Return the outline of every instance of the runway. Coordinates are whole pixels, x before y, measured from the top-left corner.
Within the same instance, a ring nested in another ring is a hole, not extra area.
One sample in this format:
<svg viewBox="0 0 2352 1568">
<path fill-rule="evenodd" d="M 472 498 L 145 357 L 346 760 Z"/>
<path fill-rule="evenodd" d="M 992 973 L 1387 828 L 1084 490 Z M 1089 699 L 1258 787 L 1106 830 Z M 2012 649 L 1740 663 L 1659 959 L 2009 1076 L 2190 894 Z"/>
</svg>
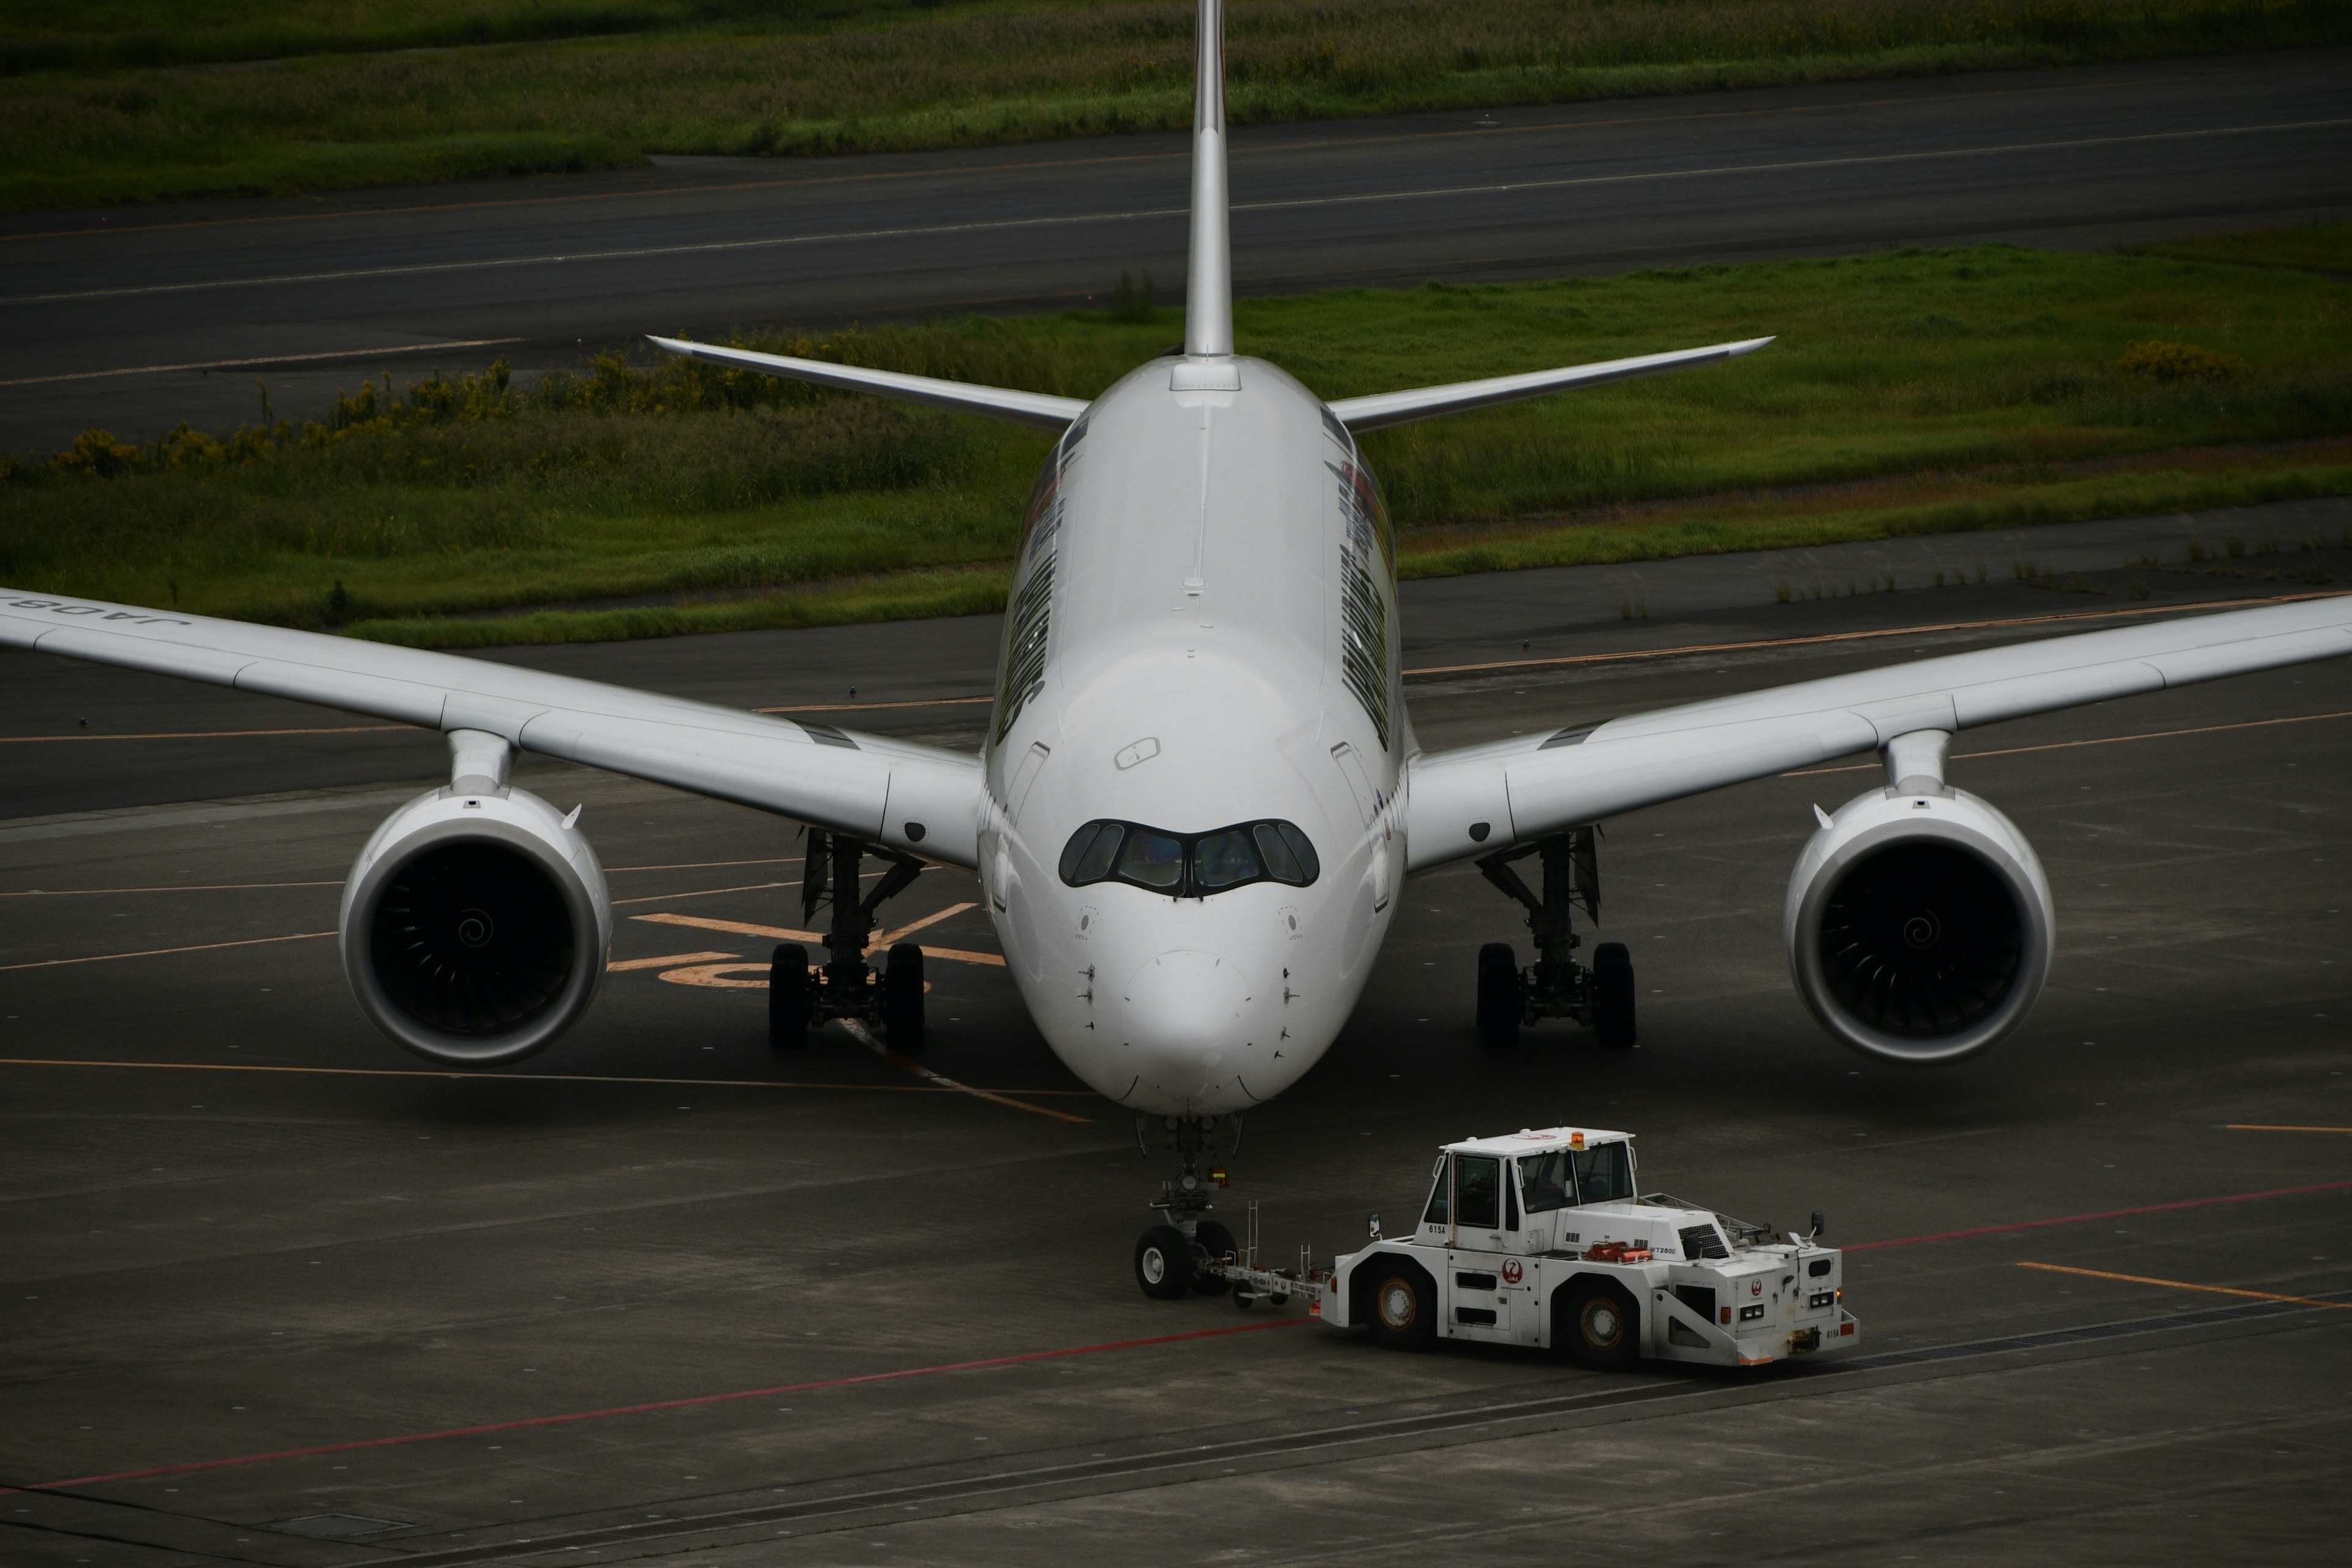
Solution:
<svg viewBox="0 0 2352 1568">
<path fill-rule="evenodd" d="M 1866 1341 L 1857 1362 L 1752 1377 L 1591 1374 L 1501 1350 L 1394 1356 L 1286 1313 L 1142 1298 L 1127 1259 L 1160 1174 L 1117 1111 L 1070 1079 L 1024 1022 L 966 877 L 934 871 L 885 911 L 938 950 L 924 1077 L 834 1032 L 785 1057 L 761 1039 L 762 931 L 801 921 L 789 825 L 583 770 L 532 763 L 524 784 L 572 805 L 614 874 L 617 970 L 590 1018 L 555 1048 L 499 1076 L 449 1074 L 388 1047 L 347 995 L 331 933 L 341 873 L 367 831 L 437 763 L 438 741 L 227 693 L 10 655 L 0 695 L 10 739 L 0 841 L 0 1331 L 2 1558 L 31 1564 L 593 1562 L 695 1552 L 703 1563 L 1427 1562 L 1481 1552 L 1549 1557 L 1596 1535 L 1682 1561 L 2334 1561 L 2348 1522 L 2352 1174 L 2344 910 L 2352 847 L 2352 662 L 2318 665 L 1964 734 L 1953 776 L 2015 817 L 2049 868 L 2061 933 L 2050 989 L 2019 1036 L 1957 1069 L 1906 1072 L 1853 1058 L 1818 1034 L 1788 987 L 1780 898 L 1811 816 L 1870 784 L 1868 759 L 1631 816 L 1607 825 L 1601 934 L 1634 948 L 1643 1045 L 1608 1055 L 1563 1027 L 1491 1053 L 1469 1027 L 1475 947 L 1526 933 L 1467 868 L 1411 881 L 1384 964 L 1340 1042 L 1296 1090 L 1253 1116 L 1228 1205 L 1261 1201 L 1270 1250 L 1326 1258 L 1413 1205 L 1437 1142 L 1571 1117 L 1640 1132 L 1643 1184 L 1783 1226 L 1826 1210 Z M 2352 507 L 2326 501 L 2186 518 L 1409 584 L 1404 612 L 1414 723 L 1438 747 L 1965 646 L 2343 586 Z M 952 740 L 978 730 L 993 618 L 533 651 L 531 663 L 759 706 L 861 705 L 833 721 Z"/>
<path fill-rule="evenodd" d="M 1057 310 L 1107 295 L 1121 271 L 1150 271 L 1165 301 L 1181 298 L 1187 174 L 1182 137 L 1143 135 L 963 153 L 794 161 L 664 159 L 649 171 L 329 196 L 19 216 L 0 222 L 0 451 L 57 446 L 91 425 L 142 439 L 181 420 L 220 429 L 259 416 L 262 381 L 279 416 L 310 416 L 362 379 L 478 367 L 501 356 L 533 373 L 655 331 L 710 335 L 746 324 L 826 325 L 940 312 Z M 1637 267 L 1991 240 L 2089 248 L 2189 232 L 2339 216 L 2352 205 L 2352 57 L 2338 49 L 1239 130 L 1233 140 L 1234 275 L 1244 293 L 1617 271 Z"/>
</svg>

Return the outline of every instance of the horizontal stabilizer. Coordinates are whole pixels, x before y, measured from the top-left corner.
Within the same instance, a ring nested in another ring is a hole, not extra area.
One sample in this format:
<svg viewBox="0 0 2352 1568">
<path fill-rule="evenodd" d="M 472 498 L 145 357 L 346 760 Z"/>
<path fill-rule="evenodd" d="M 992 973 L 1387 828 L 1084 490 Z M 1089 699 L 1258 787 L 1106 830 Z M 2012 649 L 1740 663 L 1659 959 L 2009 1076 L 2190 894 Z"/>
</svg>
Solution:
<svg viewBox="0 0 2352 1568">
<path fill-rule="evenodd" d="M 1352 432 L 1360 432 L 1575 388 L 1594 385 L 1679 369 L 1753 353 L 1773 340 L 1768 337 L 1694 349 L 1340 400 L 1328 405 L 1333 412 Z"/>
<path fill-rule="evenodd" d="M 1006 421 L 1060 430 L 1075 421 L 1088 405 L 1082 400 L 700 343 L 654 336 L 649 341 L 669 352 L 709 363 Z"/>
</svg>

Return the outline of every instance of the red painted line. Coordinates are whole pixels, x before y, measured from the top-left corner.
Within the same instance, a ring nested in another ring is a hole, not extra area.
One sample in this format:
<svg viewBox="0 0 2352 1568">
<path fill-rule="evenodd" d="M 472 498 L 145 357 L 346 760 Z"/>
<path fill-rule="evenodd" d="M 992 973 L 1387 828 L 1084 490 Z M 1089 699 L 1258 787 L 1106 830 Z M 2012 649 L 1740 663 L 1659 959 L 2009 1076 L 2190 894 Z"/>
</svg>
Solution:
<svg viewBox="0 0 2352 1568">
<path fill-rule="evenodd" d="M 1286 1318 L 1235 1326 L 993 1357 L 932 1366 L 877 1373 L 748 1390 L 490 1423 L 427 1432 L 358 1440 L 53 1480 L 23 1487 L 0 1487 L 0 1495 L 51 1490 L 236 1467 L 269 1461 L 344 1453 L 722 1404 L 726 1403 L 1159 1346 L 1302 1325 L 1315 1319 Z"/>
<path fill-rule="evenodd" d="M 1851 1252 L 1946 1241 L 2102 1220 L 2293 1195 L 2352 1189 L 2352 1180 L 2332 1183 L 2225 1195 L 1988 1226 L 1849 1245 L 1841 1250 Z"/>
</svg>

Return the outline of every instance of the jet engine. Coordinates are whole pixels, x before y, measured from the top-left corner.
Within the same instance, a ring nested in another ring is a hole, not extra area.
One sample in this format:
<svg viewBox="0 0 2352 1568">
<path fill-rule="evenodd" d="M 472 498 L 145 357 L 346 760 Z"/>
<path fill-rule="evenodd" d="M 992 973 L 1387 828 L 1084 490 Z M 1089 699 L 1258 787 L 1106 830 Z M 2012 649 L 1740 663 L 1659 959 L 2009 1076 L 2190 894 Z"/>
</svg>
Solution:
<svg viewBox="0 0 2352 1568">
<path fill-rule="evenodd" d="M 1940 768 L 1855 797 L 1823 822 L 1800 858 L 1788 889 L 1783 925 L 1797 988 L 1814 1016 L 1833 1035 L 1868 1056 L 1914 1065 L 1952 1062 L 1988 1048 L 2021 1021 L 2044 983 L 2053 949 L 2054 915 L 2046 879 L 2032 848 L 2014 824 L 1984 800 L 1942 784 Z"/>
<path fill-rule="evenodd" d="M 363 1010 L 398 1045 L 435 1061 L 474 1068 L 511 1062 L 542 1048 L 578 1018 L 592 1001 L 604 973 L 611 927 L 610 901 L 601 864 L 574 822 L 535 795 L 505 786 L 502 746 L 493 769 L 467 775 L 462 752 L 456 783 L 408 801 L 380 827 L 361 852 L 346 882 L 341 921 L 341 951 L 348 977 Z"/>
</svg>

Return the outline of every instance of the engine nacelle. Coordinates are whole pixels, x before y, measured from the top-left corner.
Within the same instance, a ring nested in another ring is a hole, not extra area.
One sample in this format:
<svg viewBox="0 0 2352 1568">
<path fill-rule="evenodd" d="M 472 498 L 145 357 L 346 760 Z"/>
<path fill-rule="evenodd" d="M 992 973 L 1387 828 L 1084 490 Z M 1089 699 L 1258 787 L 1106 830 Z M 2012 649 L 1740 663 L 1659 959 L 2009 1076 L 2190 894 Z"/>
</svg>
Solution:
<svg viewBox="0 0 2352 1568">
<path fill-rule="evenodd" d="M 362 1009 L 396 1043 L 436 1062 L 480 1067 L 514 1061 L 543 1047 L 578 1018 L 593 999 L 604 975 L 611 930 L 610 900 L 601 864 L 572 820 L 529 792 L 499 786 L 474 795 L 452 786 L 421 795 L 392 814 L 362 850 L 349 875 L 340 921 L 345 969 Z"/>
<path fill-rule="evenodd" d="M 2044 983 L 2053 949 L 2055 915 L 2044 873 L 2031 846 L 2013 823 L 1983 800 L 1956 789 L 1906 793 L 1888 786 L 1849 800 L 1809 842 L 1791 876 L 1783 928 L 1796 984 L 1809 1008 L 1828 1031 L 1868 1056 L 1914 1065 L 1952 1062 L 1989 1047 L 2021 1022 Z"/>
</svg>

